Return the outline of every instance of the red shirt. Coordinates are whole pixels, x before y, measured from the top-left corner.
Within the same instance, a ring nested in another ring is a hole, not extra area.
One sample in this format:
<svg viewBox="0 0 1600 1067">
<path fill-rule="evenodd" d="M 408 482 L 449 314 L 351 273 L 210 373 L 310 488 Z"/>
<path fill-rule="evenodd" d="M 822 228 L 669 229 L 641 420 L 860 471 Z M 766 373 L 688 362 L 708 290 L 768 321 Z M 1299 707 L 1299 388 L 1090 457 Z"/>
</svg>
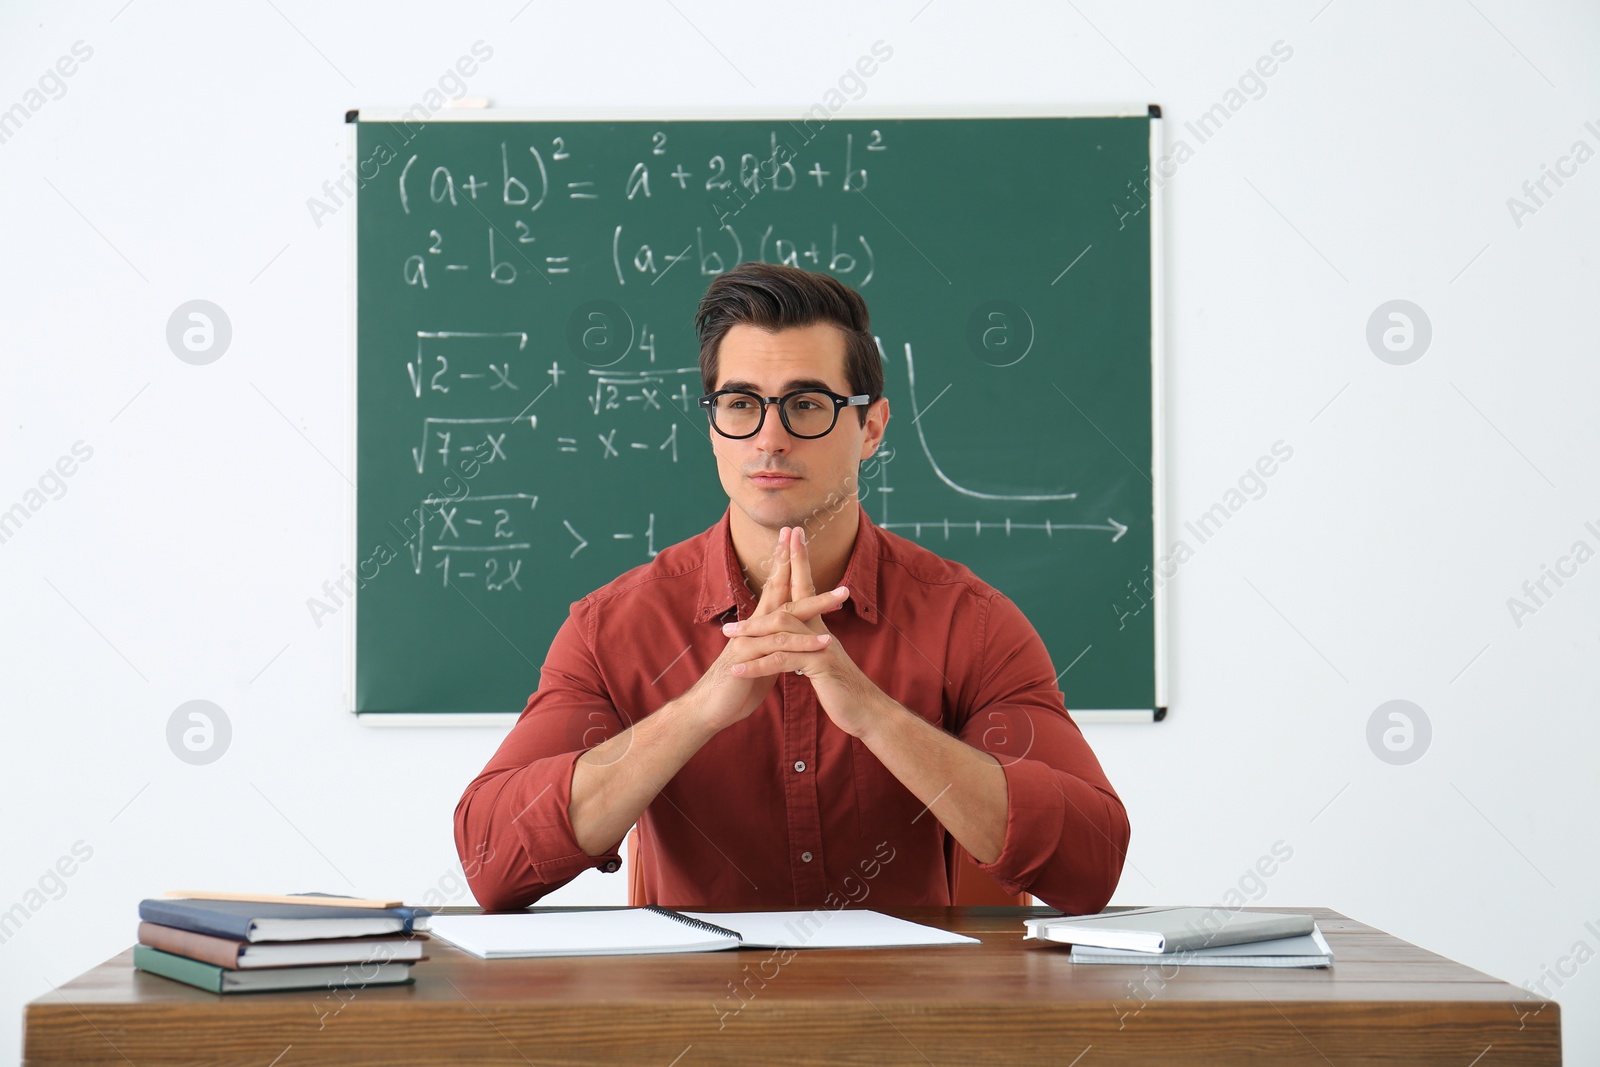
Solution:
<svg viewBox="0 0 1600 1067">
<path fill-rule="evenodd" d="M 1130 834 L 1124 807 L 1063 703 L 1048 651 L 1016 604 L 961 566 L 873 524 L 863 510 L 843 583 L 852 591 L 844 607 L 823 617 L 828 628 L 861 670 L 895 701 L 1001 761 L 1009 795 L 1003 852 L 984 868 L 1009 892 L 1029 892 L 1070 914 L 1099 911 L 1117 886 Z M 694 755 L 641 814 L 636 863 L 648 903 L 739 909 L 815 908 L 871 900 L 867 906 L 950 905 L 956 869 L 955 840 L 863 743 L 833 726 L 806 678 L 785 672 L 752 716 L 723 730 Z M 573 765 L 581 754 L 689 690 L 726 646 L 721 623 L 749 617 L 757 605 L 740 571 L 726 511 L 720 522 L 576 602 L 552 642 L 536 692 L 488 765 L 467 787 L 455 811 L 455 841 L 475 897 L 486 910 L 518 910 L 593 866 L 612 873 L 621 865 L 617 852 L 590 858 L 576 842 L 569 815 Z"/>
</svg>

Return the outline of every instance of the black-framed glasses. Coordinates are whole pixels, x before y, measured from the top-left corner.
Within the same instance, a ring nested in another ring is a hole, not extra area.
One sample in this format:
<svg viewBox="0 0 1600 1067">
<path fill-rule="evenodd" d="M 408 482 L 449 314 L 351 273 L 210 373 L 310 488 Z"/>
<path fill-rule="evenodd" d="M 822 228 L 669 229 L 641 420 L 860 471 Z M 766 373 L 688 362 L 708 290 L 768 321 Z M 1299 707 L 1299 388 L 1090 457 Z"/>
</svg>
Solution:
<svg viewBox="0 0 1600 1067">
<path fill-rule="evenodd" d="M 701 397 L 698 403 L 709 412 L 712 425 L 721 435 L 734 439 L 746 439 L 759 433 L 763 425 L 768 405 L 777 404 L 783 426 L 794 438 L 813 439 L 825 436 L 833 429 L 843 408 L 870 405 L 872 398 L 867 394 L 844 396 L 826 390 L 806 389 L 791 392 L 781 397 L 765 397 L 739 390 L 720 390 Z"/>
</svg>

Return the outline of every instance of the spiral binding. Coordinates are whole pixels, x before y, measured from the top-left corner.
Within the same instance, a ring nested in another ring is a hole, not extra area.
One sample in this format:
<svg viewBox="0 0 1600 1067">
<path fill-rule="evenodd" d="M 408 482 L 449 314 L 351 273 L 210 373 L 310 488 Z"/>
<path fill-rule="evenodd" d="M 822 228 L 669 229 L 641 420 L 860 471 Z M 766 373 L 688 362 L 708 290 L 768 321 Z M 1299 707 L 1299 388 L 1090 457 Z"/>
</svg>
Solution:
<svg viewBox="0 0 1600 1067">
<path fill-rule="evenodd" d="M 731 929 L 705 921 L 659 905 L 644 905 L 643 909 L 659 914 L 703 931 L 726 935 L 742 942 L 742 935 Z"/>
</svg>

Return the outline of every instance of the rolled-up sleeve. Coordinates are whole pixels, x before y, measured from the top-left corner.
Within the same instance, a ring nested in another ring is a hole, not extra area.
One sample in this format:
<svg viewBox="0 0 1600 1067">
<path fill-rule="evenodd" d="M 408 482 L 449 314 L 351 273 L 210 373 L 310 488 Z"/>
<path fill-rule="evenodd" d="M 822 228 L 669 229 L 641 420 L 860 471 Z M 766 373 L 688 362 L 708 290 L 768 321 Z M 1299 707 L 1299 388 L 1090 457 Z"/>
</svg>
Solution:
<svg viewBox="0 0 1600 1067">
<path fill-rule="evenodd" d="M 997 593 L 989 598 L 976 691 L 966 706 L 971 710 L 958 732 L 962 740 L 995 756 L 1004 769 L 1009 805 L 1002 851 L 993 863 L 977 864 L 1011 893 L 1030 892 L 1049 905 L 1071 914 L 1097 913 L 1109 901 L 1120 879 L 1130 835 L 1126 811 L 1081 732 L 1066 712 L 1047 650 L 1032 625 L 1009 598 Z"/>
<path fill-rule="evenodd" d="M 614 873 L 621 866 L 617 851 L 590 857 L 578 844 L 569 816 L 573 767 L 583 752 L 622 730 L 621 716 L 608 698 L 593 651 L 593 621 L 586 601 L 578 601 L 557 632 L 540 673 L 539 684 L 513 728 L 482 772 L 466 788 L 454 812 L 455 842 L 466 876 L 477 902 L 488 912 L 522 909 L 591 867 Z"/>
</svg>

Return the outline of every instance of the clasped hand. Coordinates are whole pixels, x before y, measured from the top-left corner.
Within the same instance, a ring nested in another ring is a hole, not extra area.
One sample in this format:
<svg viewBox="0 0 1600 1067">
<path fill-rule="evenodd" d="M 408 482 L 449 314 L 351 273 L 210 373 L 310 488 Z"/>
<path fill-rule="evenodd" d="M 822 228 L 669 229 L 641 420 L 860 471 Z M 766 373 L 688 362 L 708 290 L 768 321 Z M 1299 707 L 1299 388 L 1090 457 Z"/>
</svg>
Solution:
<svg viewBox="0 0 1600 1067">
<path fill-rule="evenodd" d="M 828 630 L 821 616 L 841 608 L 851 593 L 845 586 L 819 595 L 815 592 L 803 529 L 785 526 L 779 534 L 775 559 L 752 617 L 723 625 L 723 633 L 732 639 L 702 681 L 715 693 L 742 697 L 733 708 L 722 702 L 726 719 L 719 727 L 747 717 L 762 702 L 779 675 L 792 670 L 810 680 L 822 707 L 840 729 L 854 736 L 861 736 L 873 720 L 883 693 L 854 663 Z"/>
</svg>

